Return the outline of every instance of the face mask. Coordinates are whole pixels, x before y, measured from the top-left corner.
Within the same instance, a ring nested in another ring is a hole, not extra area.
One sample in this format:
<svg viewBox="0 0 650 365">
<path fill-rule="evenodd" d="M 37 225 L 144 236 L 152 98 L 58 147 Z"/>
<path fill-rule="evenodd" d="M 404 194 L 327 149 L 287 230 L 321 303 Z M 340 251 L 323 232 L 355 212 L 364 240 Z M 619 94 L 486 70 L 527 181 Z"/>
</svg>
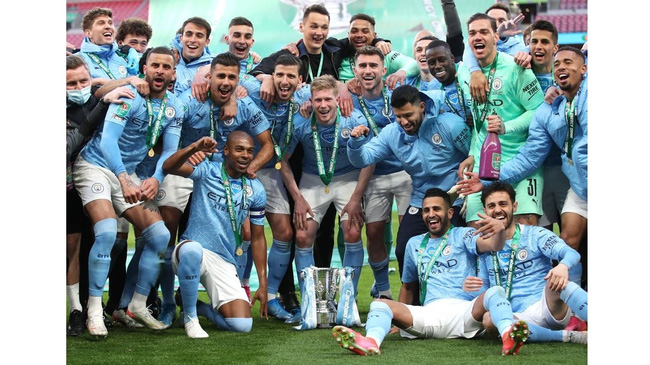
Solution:
<svg viewBox="0 0 650 365">
<path fill-rule="evenodd" d="M 90 85 L 80 90 L 67 90 L 68 100 L 72 103 L 79 104 L 77 105 L 82 105 L 86 103 L 89 99 L 91 94 L 91 87 Z"/>
</svg>

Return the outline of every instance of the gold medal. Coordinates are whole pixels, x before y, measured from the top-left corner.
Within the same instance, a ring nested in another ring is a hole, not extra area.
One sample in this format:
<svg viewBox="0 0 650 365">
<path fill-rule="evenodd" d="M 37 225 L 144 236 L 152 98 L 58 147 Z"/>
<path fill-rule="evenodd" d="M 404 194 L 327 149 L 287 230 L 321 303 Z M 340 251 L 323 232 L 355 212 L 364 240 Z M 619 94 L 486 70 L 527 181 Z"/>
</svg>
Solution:
<svg viewBox="0 0 650 365">
<path fill-rule="evenodd" d="M 150 157 L 154 157 L 155 154 L 153 148 L 151 148 L 148 153 L 149 158 Z"/>
<path fill-rule="evenodd" d="M 275 165 L 275 169 L 278 170 L 282 169 L 281 168 L 281 162 L 277 162 Z"/>
<path fill-rule="evenodd" d="M 324 190 L 325 194 L 328 194 L 330 190 L 329 187 L 330 186 L 325 186 Z"/>
<path fill-rule="evenodd" d="M 243 253 L 243 249 L 240 247 L 239 246 L 236 250 L 236 254 L 237 256 L 241 256 Z"/>
</svg>

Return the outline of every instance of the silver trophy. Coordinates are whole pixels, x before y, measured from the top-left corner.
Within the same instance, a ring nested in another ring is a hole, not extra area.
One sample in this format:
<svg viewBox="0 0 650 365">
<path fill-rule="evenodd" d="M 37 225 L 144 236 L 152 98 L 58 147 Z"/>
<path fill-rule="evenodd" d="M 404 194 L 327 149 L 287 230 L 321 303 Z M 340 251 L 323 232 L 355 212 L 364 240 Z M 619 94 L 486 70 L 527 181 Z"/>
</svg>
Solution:
<svg viewBox="0 0 650 365">
<path fill-rule="evenodd" d="M 339 286 L 339 271 L 342 269 L 334 268 L 315 268 L 314 266 L 313 271 L 314 287 L 316 303 L 317 328 L 330 328 L 336 321 L 337 308 L 336 297 Z"/>
</svg>

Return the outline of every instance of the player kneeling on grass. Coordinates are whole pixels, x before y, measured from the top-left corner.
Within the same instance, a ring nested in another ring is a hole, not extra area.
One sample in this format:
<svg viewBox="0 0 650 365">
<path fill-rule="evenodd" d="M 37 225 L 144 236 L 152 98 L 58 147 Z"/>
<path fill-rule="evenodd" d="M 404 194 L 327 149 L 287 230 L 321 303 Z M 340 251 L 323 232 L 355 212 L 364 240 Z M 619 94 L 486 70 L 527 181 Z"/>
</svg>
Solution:
<svg viewBox="0 0 650 365">
<path fill-rule="evenodd" d="M 472 338 L 484 332 L 482 320 L 488 310 L 503 340 L 502 355 L 516 354 L 528 336 L 527 324 L 523 321 L 513 319 L 511 307 L 501 287 L 490 288 L 476 298 L 463 290 L 463 283 L 466 277 L 476 273 L 477 256 L 482 253 L 503 250 L 506 236 L 505 227 L 502 221 L 481 214 L 480 229 L 476 230 L 468 227 L 455 227 L 450 223 L 453 212 L 450 196 L 441 189 L 433 188 L 426 191 L 422 206 L 422 218 L 430 232 L 412 237 L 407 243 L 399 302 L 386 299 L 377 299 L 371 303 L 366 325 L 366 337 L 344 326 L 334 326 L 333 335 L 341 346 L 361 355 L 371 355 L 380 354 L 379 347 L 393 324 L 401 329 L 402 336 L 412 338 Z M 419 286 L 421 306 L 405 304 L 411 303 Z"/>
<path fill-rule="evenodd" d="M 191 178 L 195 183 L 187 227 L 173 253 L 172 260 L 173 269 L 178 276 L 183 305 L 185 329 L 189 338 L 205 338 L 209 335 L 201 328 L 198 318 L 199 313 L 222 329 L 237 332 L 248 332 L 252 329 L 251 305 L 237 275 L 236 258 L 243 254 L 241 234 L 242 224 L 249 213 L 252 233 L 251 248 L 260 286 L 251 302 L 260 301 L 260 315 L 267 318 L 266 240 L 264 234 L 264 209 L 266 202 L 265 190 L 259 180 L 246 178 L 245 173 L 253 158 L 254 144 L 252 139 L 246 132 L 234 131 L 229 135 L 223 150 L 224 162 L 203 161 L 206 154 L 216 152 L 217 142 L 209 137 L 205 137 L 178 151 L 167 160 L 163 166 L 165 172 Z M 204 286 L 210 299 L 210 304 L 197 301 L 199 282 Z M 191 161 L 202 161 L 194 166 L 189 161 L 191 156 Z"/>
</svg>

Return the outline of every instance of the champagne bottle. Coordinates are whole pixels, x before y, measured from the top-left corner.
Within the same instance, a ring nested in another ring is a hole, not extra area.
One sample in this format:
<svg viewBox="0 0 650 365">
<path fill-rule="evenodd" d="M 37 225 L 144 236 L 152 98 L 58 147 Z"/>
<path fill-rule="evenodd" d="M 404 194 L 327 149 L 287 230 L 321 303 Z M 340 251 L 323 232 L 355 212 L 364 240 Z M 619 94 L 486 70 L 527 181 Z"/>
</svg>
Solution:
<svg viewBox="0 0 650 365">
<path fill-rule="evenodd" d="M 486 137 L 481 149 L 479 172 L 479 178 L 483 180 L 498 180 L 500 174 L 501 148 L 500 141 L 497 133 L 491 132 Z M 494 111 L 492 115 L 497 115 Z"/>
</svg>

